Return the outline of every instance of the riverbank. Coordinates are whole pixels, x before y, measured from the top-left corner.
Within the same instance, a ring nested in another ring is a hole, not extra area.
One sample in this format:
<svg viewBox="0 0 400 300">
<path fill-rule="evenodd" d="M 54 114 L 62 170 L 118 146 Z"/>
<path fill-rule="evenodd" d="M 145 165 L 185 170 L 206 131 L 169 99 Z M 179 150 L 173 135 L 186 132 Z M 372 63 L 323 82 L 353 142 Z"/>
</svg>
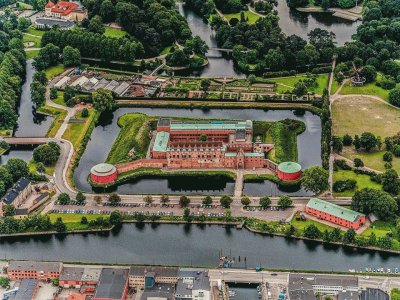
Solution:
<svg viewBox="0 0 400 300">
<path fill-rule="evenodd" d="M 297 11 L 305 13 L 326 13 L 324 14 L 330 13 L 335 17 L 342 18 L 340 19 L 348 20 L 353 22 L 357 21 L 362 20 L 362 7 L 354 7 L 349 9 L 333 8 L 329 8 L 326 10 L 319 6 L 313 6 L 309 7 L 302 7 L 296 8 Z"/>
</svg>

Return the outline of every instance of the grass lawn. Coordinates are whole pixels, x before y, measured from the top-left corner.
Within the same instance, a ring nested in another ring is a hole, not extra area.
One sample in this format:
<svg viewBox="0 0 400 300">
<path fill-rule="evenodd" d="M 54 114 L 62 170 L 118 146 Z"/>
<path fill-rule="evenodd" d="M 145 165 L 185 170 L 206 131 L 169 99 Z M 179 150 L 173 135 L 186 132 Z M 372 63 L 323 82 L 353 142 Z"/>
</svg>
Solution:
<svg viewBox="0 0 400 300">
<path fill-rule="evenodd" d="M 173 46 L 168 46 L 166 47 L 162 50 L 161 55 L 169 54 L 172 47 Z"/>
<path fill-rule="evenodd" d="M 38 36 L 43 36 L 45 32 L 44 30 L 39 30 L 32 27 L 30 27 L 26 32 L 26 33 Z"/>
<path fill-rule="evenodd" d="M 349 134 L 353 136 L 356 134 L 360 135 L 364 132 L 371 132 L 378 136 L 381 136 L 382 140 L 386 137 L 395 135 L 399 131 L 400 125 L 400 110 L 391 107 L 379 101 L 365 97 L 360 96 L 356 96 L 351 98 L 345 98 L 334 102 L 332 106 L 333 126 L 333 135 L 342 136 L 345 134 Z"/>
<path fill-rule="evenodd" d="M 76 118 L 85 120 L 85 122 L 83 123 L 69 123 L 66 130 L 63 135 L 62 138 L 69 140 L 73 145 L 76 152 L 78 152 L 78 149 L 82 143 L 82 139 L 84 138 L 85 134 L 94 118 L 96 114 L 97 113 L 93 110 L 95 109 L 90 109 L 89 111 L 89 115 L 86 119 L 81 117 L 81 112 L 79 112 L 76 116 Z"/>
<path fill-rule="evenodd" d="M 132 113 L 121 116 L 118 120 L 118 124 L 121 128 L 120 132 L 111 149 L 106 161 L 110 163 L 114 164 L 130 160 L 128 155 L 129 151 L 134 148 L 135 149 L 136 157 L 145 157 L 150 142 L 149 133 L 151 128 L 150 123 L 152 120 L 156 120 L 156 117 L 150 117 L 146 115 L 138 113 Z"/>
<path fill-rule="evenodd" d="M 58 65 L 47 68 L 45 71 L 47 79 L 49 80 L 60 74 L 66 70 L 66 67 L 62 64 L 58 64 Z"/>
<path fill-rule="evenodd" d="M 120 38 L 125 36 L 126 34 L 126 32 L 121 29 L 120 29 L 109 27 L 106 26 L 104 35 L 108 37 Z"/>
<path fill-rule="evenodd" d="M 64 101 L 64 92 L 62 91 L 57 91 L 57 98 L 53 99 L 52 101 L 57 104 L 61 105 L 66 106 L 66 103 Z"/>
<path fill-rule="evenodd" d="M 247 22 L 248 24 L 252 24 L 256 23 L 256 21 L 261 17 L 257 15 L 250 11 L 243 11 L 245 16 L 248 20 Z M 233 18 L 238 18 L 236 19 L 240 20 L 240 17 L 241 13 L 236 13 L 234 14 L 224 14 L 224 15 L 227 19 L 229 21 Z"/>
<path fill-rule="evenodd" d="M 372 232 L 375 234 L 377 239 L 384 237 L 389 233 L 391 232 L 393 234 L 392 245 L 392 249 L 395 250 L 399 250 L 400 248 L 400 243 L 398 240 L 398 236 L 395 224 L 394 222 L 384 221 L 382 221 L 378 220 L 371 224 L 370 227 L 365 230 L 361 235 L 361 236 L 368 237 L 372 234 Z"/>
<path fill-rule="evenodd" d="M 37 163 L 33 160 L 31 160 L 28 165 L 29 169 L 29 171 L 33 173 L 37 173 Z M 55 169 L 55 164 L 54 164 L 50 166 L 45 166 L 45 173 L 50 176 L 53 176 Z"/>
<path fill-rule="evenodd" d="M 330 90 L 331 95 L 335 94 L 338 89 L 342 85 L 335 80 L 333 80 L 331 87 L 331 92 Z"/>
<path fill-rule="evenodd" d="M 32 51 L 25 51 L 27 60 L 35 58 L 37 55 L 38 57 L 39 50 L 34 50 Z"/>
<path fill-rule="evenodd" d="M 386 101 L 388 101 L 389 90 L 386 90 L 380 87 L 376 86 L 375 82 L 365 84 L 363 87 L 353 87 L 350 82 L 346 82 L 346 83 L 343 87 L 340 92 L 340 94 L 344 95 L 351 94 L 361 94 L 378 96 Z M 379 74 L 378 74 L 378 79 L 383 75 Z M 397 84 L 397 87 L 400 87 L 400 84 Z"/>
<path fill-rule="evenodd" d="M 24 34 L 23 35 L 23 42 L 33 42 L 34 44 L 25 48 L 40 48 L 41 44 L 41 39 L 40 37 L 36 37 Z"/>
<path fill-rule="evenodd" d="M 291 222 L 291 226 L 292 224 L 303 236 L 304 230 L 305 228 L 310 225 L 313 224 L 322 232 L 326 230 L 330 230 L 329 231 L 333 230 L 334 227 L 333 226 L 329 226 L 325 224 L 313 220 L 307 219 L 305 220 L 307 221 L 300 221 L 302 220 L 297 221 L 294 217 Z"/>
<path fill-rule="evenodd" d="M 54 137 L 61 126 L 65 117 L 66 117 L 67 113 L 65 110 L 60 109 L 48 106 L 43 106 L 37 111 L 52 115 L 55 117 L 46 135 L 48 137 Z"/>
<path fill-rule="evenodd" d="M 7 137 L 11 136 L 13 131 L 12 129 L 0 129 L 0 137 L 6 136 Z"/>
<path fill-rule="evenodd" d="M 88 222 L 95 220 L 100 217 L 107 219 L 110 217 L 108 216 L 97 214 L 55 214 L 51 213 L 53 214 L 48 214 L 52 223 L 56 221 L 58 217 L 61 217 L 67 228 L 67 230 L 78 230 L 93 229 L 93 227 L 90 228 L 88 224 L 81 224 L 81 219 L 84 215 L 87 218 Z"/>
<path fill-rule="evenodd" d="M 395 300 L 399 300 L 400 298 L 400 289 L 396 288 L 392 289 L 391 292 L 390 299 Z"/>
<path fill-rule="evenodd" d="M 345 147 L 343 152 L 342 153 L 343 156 L 352 160 L 357 157 L 361 159 L 367 167 L 380 171 L 385 171 L 384 165 L 385 163 L 383 160 L 383 156 L 385 152 L 384 150 L 380 151 L 367 152 L 361 151 L 357 152 L 353 147 Z M 397 157 L 393 157 L 393 161 L 391 162 L 393 166 L 393 169 L 400 173 L 400 158 Z"/>
<path fill-rule="evenodd" d="M 268 79 L 277 83 L 276 87 L 276 91 L 279 93 L 283 93 L 287 91 L 287 90 L 291 90 L 298 81 L 307 77 L 306 75 L 299 74 L 299 75 L 287 77 L 273 78 Z M 313 88 L 309 89 L 309 92 L 314 92 L 317 94 L 322 95 L 324 89 L 328 87 L 329 78 L 329 74 L 322 74 L 317 76 L 317 79 L 318 87 Z"/>
<path fill-rule="evenodd" d="M 33 9 L 32 5 L 30 5 L 26 3 L 20 1 L 18 2 L 17 3 L 19 8 L 22 9 L 28 9 L 26 10 L 30 9 Z"/>
<path fill-rule="evenodd" d="M 355 189 L 354 190 L 350 190 L 339 193 L 334 193 L 335 196 L 340 197 L 349 197 L 353 196 L 356 191 L 364 188 L 368 188 L 381 189 L 381 185 L 375 182 L 371 181 L 370 177 L 368 175 L 362 174 L 357 174 L 352 171 L 348 170 L 342 170 L 338 171 L 335 171 L 333 175 L 334 182 L 341 180 L 353 179 L 357 181 L 357 185 Z"/>
</svg>

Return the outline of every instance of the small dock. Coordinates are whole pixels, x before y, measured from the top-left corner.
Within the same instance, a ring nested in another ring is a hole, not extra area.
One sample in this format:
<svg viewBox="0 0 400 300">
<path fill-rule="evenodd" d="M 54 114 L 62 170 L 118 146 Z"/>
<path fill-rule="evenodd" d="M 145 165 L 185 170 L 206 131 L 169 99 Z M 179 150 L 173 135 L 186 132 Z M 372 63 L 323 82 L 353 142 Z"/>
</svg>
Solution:
<svg viewBox="0 0 400 300">
<path fill-rule="evenodd" d="M 244 227 L 245 221 L 242 221 L 242 222 L 236 225 L 237 230 L 238 229 L 242 229 Z"/>
</svg>

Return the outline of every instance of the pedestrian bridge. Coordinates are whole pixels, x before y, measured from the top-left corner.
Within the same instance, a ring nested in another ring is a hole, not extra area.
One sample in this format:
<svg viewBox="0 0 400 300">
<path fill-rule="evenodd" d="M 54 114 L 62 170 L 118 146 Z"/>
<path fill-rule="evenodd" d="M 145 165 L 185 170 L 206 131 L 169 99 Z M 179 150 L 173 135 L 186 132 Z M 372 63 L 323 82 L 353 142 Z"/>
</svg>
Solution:
<svg viewBox="0 0 400 300">
<path fill-rule="evenodd" d="M 13 137 L 9 138 L 4 138 L 4 139 L 8 144 L 13 145 L 39 145 L 47 143 L 49 140 L 48 138 L 44 137 Z"/>
</svg>

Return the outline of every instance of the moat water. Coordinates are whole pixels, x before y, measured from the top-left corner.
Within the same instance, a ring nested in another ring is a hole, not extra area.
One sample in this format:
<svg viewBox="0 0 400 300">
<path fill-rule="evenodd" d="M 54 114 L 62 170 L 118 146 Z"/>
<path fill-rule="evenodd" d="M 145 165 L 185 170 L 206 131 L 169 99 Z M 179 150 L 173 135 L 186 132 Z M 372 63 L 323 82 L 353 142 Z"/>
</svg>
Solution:
<svg viewBox="0 0 400 300">
<path fill-rule="evenodd" d="M 337 245 L 327 245 L 316 242 L 299 240 L 256 234 L 244 229 L 240 230 L 233 228 L 214 225 L 196 225 L 150 224 L 144 225 L 126 224 L 118 231 L 99 234 L 74 234 L 53 236 L 0 238 L 0 258 L 7 259 L 55 260 L 79 262 L 151 264 L 198 266 L 217 266 L 220 250 L 226 255 L 230 253 L 235 259 L 234 267 L 243 268 L 253 268 L 260 263 L 263 267 L 291 269 L 305 269 L 346 271 L 351 268 L 357 269 L 368 267 L 380 267 L 393 269 L 400 266 L 400 259 L 399 255 L 376 252 Z"/>
</svg>

